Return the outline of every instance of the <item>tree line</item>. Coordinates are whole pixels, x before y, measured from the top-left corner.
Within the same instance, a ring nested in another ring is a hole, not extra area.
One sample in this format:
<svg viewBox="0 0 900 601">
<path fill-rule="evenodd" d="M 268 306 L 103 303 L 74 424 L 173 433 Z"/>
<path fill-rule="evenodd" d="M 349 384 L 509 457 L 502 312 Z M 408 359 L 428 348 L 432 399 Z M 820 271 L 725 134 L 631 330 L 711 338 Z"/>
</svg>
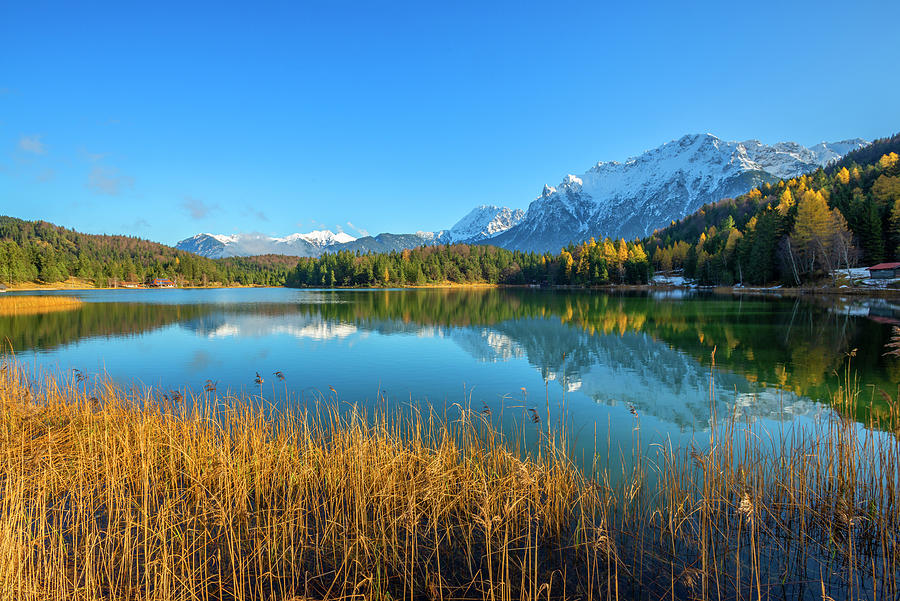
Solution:
<svg viewBox="0 0 900 601">
<path fill-rule="evenodd" d="M 56 283 L 74 277 L 89 281 L 100 287 L 120 285 L 125 283 L 146 284 L 157 278 L 169 279 L 181 285 L 282 285 L 288 273 L 296 263 L 296 257 L 270 256 L 210 259 L 135 237 L 84 234 L 41 221 L 32 222 L 0 215 L 0 282 L 9 285 L 26 282 Z"/>
<path fill-rule="evenodd" d="M 450 283 L 467 284 L 542 285 L 568 285 L 591 286 L 615 283 L 639 284 L 648 282 L 652 274 L 649 258 L 639 242 L 592 240 L 577 245 L 571 244 L 557 254 L 514 251 L 486 245 L 467 245 L 463 244 L 426 246 L 381 254 L 344 251 L 325 254 L 317 258 L 301 258 L 286 280 L 286 285 L 293 287 L 375 287 L 408 286 Z"/>
</svg>

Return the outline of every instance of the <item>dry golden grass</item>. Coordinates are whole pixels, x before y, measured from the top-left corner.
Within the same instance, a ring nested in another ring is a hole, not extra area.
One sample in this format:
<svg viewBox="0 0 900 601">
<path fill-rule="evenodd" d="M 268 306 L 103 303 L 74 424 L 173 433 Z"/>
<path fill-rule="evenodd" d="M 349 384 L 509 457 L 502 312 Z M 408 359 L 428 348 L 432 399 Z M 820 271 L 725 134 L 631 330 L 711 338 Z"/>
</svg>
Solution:
<svg viewBox="0 0 900 601">
<path fill-rule="evenodd" d="M 411 412 L 403 416 L 263 409 L 252 399 L 202 397 L 179 399 L 180 407 L 165 410 L 158 398 L 131 398 L 105 383 L 89 387 L 80 375 L 69 382 L 29 379 L 14 362 L 0 368 L 0 600 L 127 599 L 360 599 L 478 599 L 494 601 L 553 599 L 898 598 L 900 445 L 897 434 L 865 428 L 838 416 L 810 429 L 766 436 L 727 420 L 711 429 L 705 449 L 661 449 L 653 459 L 636 454 L 618 470 L 601 465 L 580 469 L 567 458 L 565 435 L 541 423 L 541 446 L 524 455 L 509 447 L 478 414 L 460 409 L 455 419 Z M 840 390 L 835 400 L 845 412 L 861 400 L 852 391 Z"/>
<path fill-rule="evenodd" d="M 83 306 L 83 301 L 77 298 L 60 296 L 27 296 L 13 295 L 9 296 L 3 295 L 0 299 L 0 316 L 18 316 L 60 311 L 70 311 Z"/>
<path fill-rule="evenodd" d="M 170 414 L 149 399 L 130 399 L 106 385 L 96 396 L 76 383 L 28 383 L 13 363 L 6 366 L 0 388 L 0 599 L 108 599 L 473 598 L 501 601 L 526 590 L 530 598 L 564 594 L 566 558 L 585 566 L 575 575 L 595 578 L 584 589 L 596 588 L 600 565 L 613 561 L 597 512 L 597 492 L 555 448 L 525 461 L 497 443 L 477 417 L 466 413 L 455 421 L 417 415 L 391 422 L 383 416 L 339 415 L 333 412 L 310 416 L 299 410 L 273 414 L 236 398 L 187 401 L 191 408 Z M 591 542 L 576 550 L 575 540 Z"/>
</svg>

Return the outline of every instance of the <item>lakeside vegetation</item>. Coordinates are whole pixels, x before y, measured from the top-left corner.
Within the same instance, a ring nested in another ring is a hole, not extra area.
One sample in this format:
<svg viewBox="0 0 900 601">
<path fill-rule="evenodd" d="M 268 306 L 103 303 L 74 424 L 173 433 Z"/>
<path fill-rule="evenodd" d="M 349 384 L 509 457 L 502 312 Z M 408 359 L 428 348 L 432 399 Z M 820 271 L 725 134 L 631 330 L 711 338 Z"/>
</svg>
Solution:
<svg viewBox="0 0 900 601">
<path fill-rule="evenodd" d="M 0 296 L 0 317 L 10 316 L 14 317 L 18 316 L 35 315 L 61 311 L 70 311 L 80 308 L 84 303 L 80 300 L 72 297 L 52 296 L 18 296 Z M 4 334 L 9 335 L 7 331 L 3 330 Z"/>
<path fill-rule="evenodd" d="M 116 286 L 126 282 L 146 284 L 157 278 L 169 279 L 181 285 L 282 285 L 289 270 L 296 266 L 296 258 L 277 255 L 210 259 L 135 237 L 84 234 L 42 221 L 31 222 L 0 215 L 0 284 L 13 285 L 25 282 L 58 283 L 73 277 L 89 282 L 98 287 Z"/>
<path fill-rule="evenodd" d="M 594 460 L 579 466 L 569 458 L 566 432 L 547 422 L 523 397 L 521 410 L 529 417 L 521 427 L 543 431 L 538 447 L 522 449 L 491 428 L 491 416 L 454 405 L 448 414 L 362 415 L 334 410 L 336 397 L 310 414 L 301 408 L 271 409 L 252 398 L 218 398 L 213 392 L 181 400 L 178 407 L 153 397 L 129 397 L 105 381 L 91 386 L 78 373 L 69 381 L 31 379 L 16 363 L 3 363 L 0 378 L 0 599 L 454 599 L 799 598 L 896 598 L 900 592 L 900 498 L 900 409 L 866 430 L 838 415 L 794 429 L 747 431 L 729 416 L 710 415 L 714 427 L 688 449 L 659 448 L 652 458 L 636 453 L 624 469 L 599 438 Z M 851 414 L 860 397 L 852 386 L 837 391 L 833 402 Z M 640 449 L 640 415 L 634 415 L 635 449 Z"/>
</svg>

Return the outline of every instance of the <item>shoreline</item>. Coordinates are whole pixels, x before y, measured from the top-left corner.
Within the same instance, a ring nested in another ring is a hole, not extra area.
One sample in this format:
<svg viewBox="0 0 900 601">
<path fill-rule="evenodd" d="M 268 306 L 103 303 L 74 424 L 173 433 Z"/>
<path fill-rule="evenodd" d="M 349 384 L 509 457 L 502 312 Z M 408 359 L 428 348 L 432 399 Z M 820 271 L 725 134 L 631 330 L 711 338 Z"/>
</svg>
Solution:
<svg viewBox="0 0 900 601">
<path fill-rule="evenodd" d="M 120 287 L 97 287 L 83 281 L 71 282 L 56 284 L 40 284 L 32 282 L 10 286 L 0 292 L 50 292 L 98 290 L 159 290 L 163 289 L 208 290 L 264 288 L 288 288 L 298 290 L 414 290 L 441 289 L 521 289 L 571 291 L 638 292 L 671 291 L 682 291 L 705 292 L 720 295 L 740 296 L 744 295 L 793 297 L 812 296 L 850 296 L 868 298 L 900 298 L 900 288 L 827 287 L 767 287 L 691 286 L 639 284 L 608 284 L 597 286 L 558 285 L 550 286 L 536 286 L 523 284 L 467 283 L 444 282 L 432 284 L 377 287 L 340 287 L 292 288 L 284 286 L 234 285 L 183 286 L 172 288 L 142 287 L 138 288 Z"/>
</svg>

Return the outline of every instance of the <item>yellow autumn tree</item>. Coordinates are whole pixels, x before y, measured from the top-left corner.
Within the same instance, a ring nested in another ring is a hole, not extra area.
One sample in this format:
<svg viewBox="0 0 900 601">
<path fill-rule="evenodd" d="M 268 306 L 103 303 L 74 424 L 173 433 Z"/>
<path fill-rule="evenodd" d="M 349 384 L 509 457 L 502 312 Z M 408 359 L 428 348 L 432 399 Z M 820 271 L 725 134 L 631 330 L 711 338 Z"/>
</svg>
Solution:
<svg viewBox="0 0 900 601">
<path fill-rule="evenodd" d="M 616 251 L 615 247 L 610 239 L 606 238 L 603 242 L 603 256 L 609 265 L 613 266 L 617 263 L 618 259 L 618 255 Z"/>
<path fill-rule="evenodd" d="M 740 231 L 736 228 L 732 228 L 729 233 L 726 243 L 725 248 L 727 252 L 732 252 L 738 242 L 743 236 Z"/>
<path fill-rule="evenodd" d="M 641 244 L 636 243 L 633 248 L 631 252 L 631 258 L 637 261 L 641 262 L 647 260 L 647 256 Z"/>
<path fill-rule="evenodd" d="M 623 264 L 627 261 L 628 257 L 628 251 L 627 244 L 624 239 L 619 239 L 617 243 L 617 255 L 618 263 Z"/>
<path fill-rule="evenodd" d="M 900 156 L 896 153 L 892 152 L 882 156 L 879 160 L 878 165 L 883 170 L 889 170 L 898 165 L 898 162 L 900 162 Z"/>
<path fill-rule="evenodd" d="M 816 191 L 806 190 L 798 202 L 796 219 L 791 237 L 792 254 L 797 263 L 800 276 L 814 272 L 817 266 L 824 266 L 833 244 L 833 238 L 835 227 L 833 216 L 823 195 Z"/>
<path fill-rule="evenodd" d="M 654 261 L 657 267 L 661 271 L 669 271 L 672 269 L 673 261 L 673 255 L 672 250 L 668 248 L 659 248 L 654 254 Z"/>
<path fill-rule="evenodd" d="M 846 167 L 842 167 L 836 174 L 836 178 L 840 183 L 845 185 L 849 184 L 850 178 L 850 172 Z"/>
<path fill-rule="evenodd" d="M 785 215 L 794 204 L 794 200 L 790 188 L 786 188 L 779 197 L 779 203 L 776 208 L 781 215 Z"/>
<path fill-rule="evenodd" d="M 892 207 L 896 201 L 900 198 L 900 176 L 893 176 L 881 175 L 873 184 L 872 189 L 872 193 L 875 199 L 879 202 Z"/>
<path fill-rule="evenodd" d="M 561 252 L 560 257 L 562 260 L 567 280 L 570 281 L 572 277 L 574 264 L 575 264 L 574 259 L 570 253 L 566 250 L 564 248 Z"/>
</svg>

